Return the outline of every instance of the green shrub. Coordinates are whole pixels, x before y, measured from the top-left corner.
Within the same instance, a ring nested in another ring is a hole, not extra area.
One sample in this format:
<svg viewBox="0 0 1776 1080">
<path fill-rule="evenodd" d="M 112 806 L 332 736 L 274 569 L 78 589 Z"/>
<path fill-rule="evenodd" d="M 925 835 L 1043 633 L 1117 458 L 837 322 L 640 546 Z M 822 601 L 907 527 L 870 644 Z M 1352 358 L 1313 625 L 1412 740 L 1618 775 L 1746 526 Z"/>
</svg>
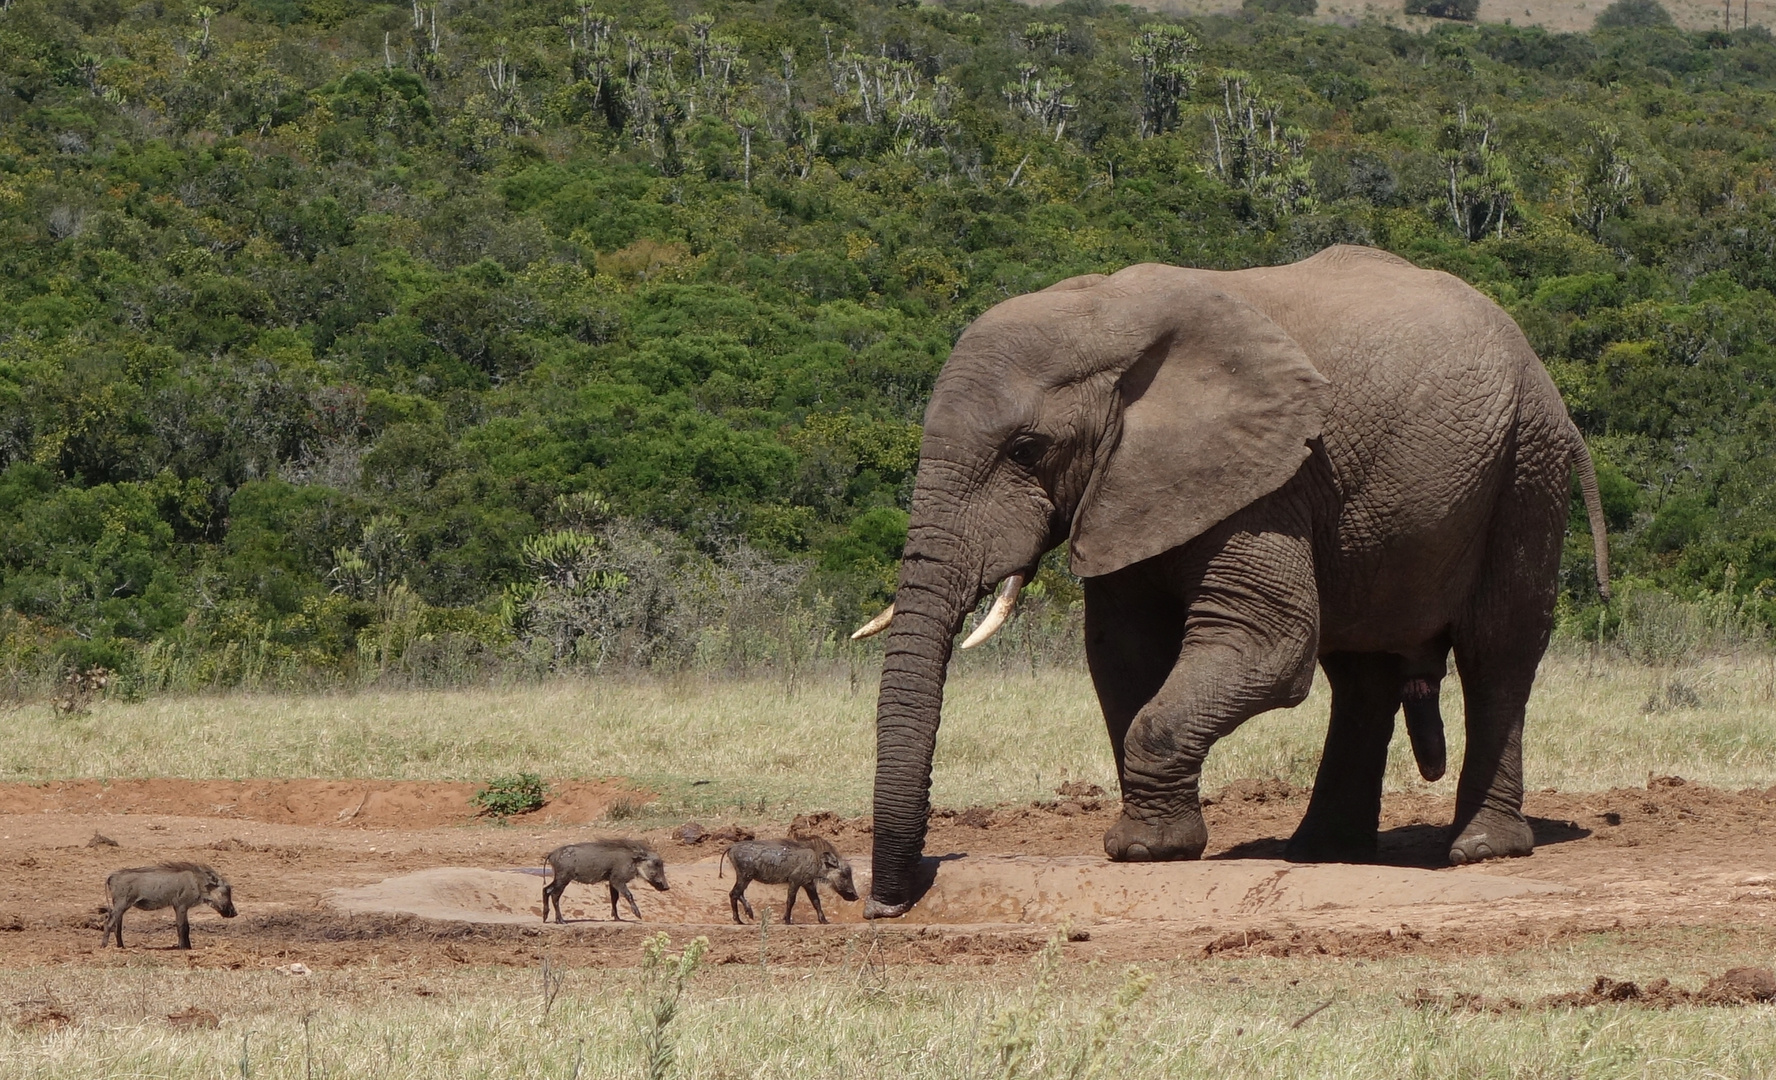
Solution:
<svg viewBox="0 0 1776 1080">
<path fill-rule="evenodd" d="M 1317 0 L 1242 0 L 1242 11 L 1251 14 L 1266 13 L 1291 15 L 1304 17 L 1311 16 L 1317 12 Z"/>
<path fill-rule="evenodd" d="M 481 814 L 501 820 L 540 809 L 546 802 L 547 786 L 537 773 L 519 773 L 515 775 L 494 778 L 474 794 L 470 802 L 480 808 Z"/>
<path fill-rule="evenodd" d="M 1673 18 L 1665 7 L 1656 0 L 1616 0 L 1598 14 L 1594 22 L 1594 29 L 1624 29 L 1669 26 L 1674 24 Z"/>
<path fill-rule="evenodd" d="M 1437 18 L 1471 22 L 1476 19 L 1478 11 L 1478 0 L 1406 0 L 1405 9 L 1406 14 L 1422 15 Z"/>
</svg>

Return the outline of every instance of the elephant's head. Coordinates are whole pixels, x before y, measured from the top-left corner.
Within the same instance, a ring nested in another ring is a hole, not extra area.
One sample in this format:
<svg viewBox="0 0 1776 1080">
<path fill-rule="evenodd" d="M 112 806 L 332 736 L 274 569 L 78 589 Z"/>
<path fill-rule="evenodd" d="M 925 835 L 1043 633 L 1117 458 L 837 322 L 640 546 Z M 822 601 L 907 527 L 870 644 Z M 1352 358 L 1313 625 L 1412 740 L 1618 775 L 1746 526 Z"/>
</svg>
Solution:
<svg viewBox="0 0 1776 1080">
<path fill-rule="evenodd" d="M 879 703 L 870 917 L 897 916 L 910 906 L 929 813 L 930 772 L 951 645 L 967 614 L 994 585 L 1006 583 L 984 627 L 989 634 L 1045 552 L 1070 539 L 1072 567 L 1081 576 L 1103 575 L 1180 545 L 1293 476 L 1320 429 L 1328 385 L 1295 341 L 1253 306 L 1218 289 L 1213 273 L 1142 264 L 1111 275 L 1075 278 L 995 306 L 965 330 L 939 376 L 926 416 L 908 536 L 891 616 L 871 625 L 888 629 Z"/>
</svg>

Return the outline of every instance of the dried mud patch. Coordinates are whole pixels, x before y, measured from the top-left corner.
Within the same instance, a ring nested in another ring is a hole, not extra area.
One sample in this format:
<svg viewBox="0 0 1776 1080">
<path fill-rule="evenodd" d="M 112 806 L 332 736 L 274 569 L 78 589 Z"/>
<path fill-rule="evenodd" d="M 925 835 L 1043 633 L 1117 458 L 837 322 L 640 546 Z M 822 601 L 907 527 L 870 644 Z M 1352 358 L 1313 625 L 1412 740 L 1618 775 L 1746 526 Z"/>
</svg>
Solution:
<svg viewBox="0 0 1776 1080">
<path fill-rule="evenodd" d="M 135 962 L 227 968 L 352 967 L 391 962 L 450 970 L 460 964 L 529 965 L 545 947 L 586 964 L 633 964 L 642 940 L 656 931 L 710 935 L 717 956 L 757 961 L 759 929 L 733 926 L 715 857 L 732 838 L 797 833 L 830 837 L 867 883 L 871 819 L 815 812 L 791 820 L 741 813 L 695 823 L 598 820 L 598 811 L 569 815 L 559 803 L 502 827 L 473 818 L 465 783 L 446 814 L 402 818 L 365 794 L 377 782 L 133 782 L 0 786 L 0 899 L 0 941 L 10 966 L 117 966 Z M 1239 781 L 1210 796 L 1204 813 L 1212 836 L 1207 860 L 1180 864 L 1108 864 L 1101 837 L 1119 812 L 1115 796 L 1076 788 L 1049 801 L 934 811 L 926 847 L 938 869 L 932 892 L 903 920 L 861 924 L 859 905 L 823 898 L 834 926 L 780 924 L 783 887 L 753 886 L 751 900 L 772 909 L 771 962 L 834 964 L 872 949 L 885 963 L 990 964 L 1026 956 L 1065 922 L 1090 938 L 1066 944 L 1071 955 L 1122 962 L 1157 958 L 1236 963 L 1248 958 L 1467 956 L 1530 953 L 1572 936 L 1729 930 L 1737 943 L 1776 939 L 1776 790 L 1727 791 L 1657 776 L 1647 786 L 1586 793 L 1530 792 L 1526 805 L 1542 841 L 1533 856 L 1453 870 L 1439 866 L 1453 800 L 1430 792 L 1391 793 L 1383 799 L 1383 856 L 1373 864 L 1301 866 L 1268 859 L 1301 819 L 1309 793 L 1271 780 Z M 132 912 L 128 951 L 97 948 L 104 877 L 117 868 L 166 860 L 208 861 L 231 879 L 242 918 L 226 922 L 203 910 L 193 913 L 194 953 L 173 952 L 170 915 Z M 540 915 L 541 876 L 511 870 L 537 867 L 553 846 L 617 832 L 646 838 L 666 857 L 673 891 L 636 890 L 647 923 L 608 922 L 608 899 L 595 888 L 573 885 L 563 903 L 576 922 L 544 929 Z M 510 910 L 451 900 L 448 913 L 397 900 L 380 911 L 346 912 L 328 902 L 335 893 L 382 885 L 446 870 Z M 308 786 L 327 794 L 303 814 L 290 807 L 255 819 L 252 807 L 222 801 L 245 790 Z M 615 781 L 589 783 L 597 808 L 633 795 L 634 787 Z M 1767 963 L 1769 946 L 1724 957 L 1722 963 Z M 1704 993 L 1699 973 L 1670 970 L 1692 995 Z M 1648 974 L 1637 985 L 1650 1001 L 1660 998 Z M 95 829 L 121 846 L 91 844 Z"/>
</svg>

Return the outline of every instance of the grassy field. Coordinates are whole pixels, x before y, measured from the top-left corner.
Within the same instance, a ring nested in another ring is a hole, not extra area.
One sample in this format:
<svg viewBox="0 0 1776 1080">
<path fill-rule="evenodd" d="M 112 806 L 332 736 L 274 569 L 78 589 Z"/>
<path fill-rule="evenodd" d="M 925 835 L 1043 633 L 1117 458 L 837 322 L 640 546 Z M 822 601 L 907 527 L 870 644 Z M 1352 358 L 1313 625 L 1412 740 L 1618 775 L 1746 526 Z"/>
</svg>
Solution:
<svg viewBox="0 0 1776 1080">
<path fill-rule="evenodd" d="M 58 1009 L 76 1022 L 54 1032 L 0 1024 L 0 1075 L 37 1080 L 98 1077 L 418 1078 L 807 1077 L 969 1080 L 996 1077 L 1538 1077 L 1766 1077 L 1776 1073 L 1776 1008 L 1534 1008 L 1538 996 L 1584 988 L 1599 973 L 1696 988 L 1752 945 L 1742 937 L 1712 931 L 1589 935 L 1514 953 L 1462 960 L 1154 959 L 1146 988 L 1125 969 L 1069 961 L 1062 954 L 987 970 L 923 969 L 876 970 L 861 964 L 809 969 L 708 968 L 692 974 L 665 1036 L 676 1065 L 651 1075 L 643 1003 L 658 999 L 641 968 L 570 971 L 546 1017 L 539 971 L 468 969 L 440 973 L 364 968 L 292 977 L 271 971 L 197 971 L 148 963 L 109 971 L 0 973 L 0 997 L 32 1010 Z M 1496 1013 L 1410 1005 L 1419 989 L 1509 998 L 1532 1007 Z M 163 1017 L 191 1006 L 217 1014 L 217 1029 L 179 1031 Z"/>
<path fill-rule="evenodd" d="M 843 961 L 814 967 L 711 965 L 690 975 L 674 1017 L 659 1025 L 660 978 L 643 965 L 563 970 L 558 996 L 546 1011 L 541 970 L 376 960 L 296 977 L 274 970 L 192 969 L 168 953 L 133 952 L 18 970 L 0 963 L 0 1078 L 424 1078 L 787 1077 L 916 1080 L 1031 1077 L 1646 1078 L 1776 1076 L 1776 1007 L 1537 1007 L 1543 995 L 1585 989 L 1598 974 L 1697 989 L 1729 966 L 1768 962 L 1776 937 L 1751 925 L 1507 938 L 1493 954 L 1201 958 L 1194 948 L 1145 960 L 1142 973 L 1068 957 L 1069 945 L 984 967 L 884 966 L 871 962 L 870 929 L 859 930 Z M 298 697 L 227 696 L 102 703 L 88 716 L 60 717 L 39 706 L 14 710 L 0 758 L 8 779 L 125 775 L 476 778 L 523 768 L 554 775 L 629 775 L 661 789 L 666 812 L 696 805 L 865 811 L 871 770 L 873 690 L 839 675 L 787 691 L 780 682 L 631 681 L 565 682 L 525 688 Z M 1563 654 L 1549 658 L 1532 710 L 1528 748 L 1531 785 L 1576 790 L 1643 784 L 1648 772 L 1678 774 L 1722 786 L 1767 785 L 1776 771 L 1776 661 L 1765 655 L 1661 669 Z M 1109 782 L 1109 756 L 1087 680 L 1077 672 L 975 673 L 954 682 L 940 747 L 936 797 L 940 805 L 991 803 L 1044 796 L 1063 774 Z M 1215 750 L 1207 785 L 1268 774 L 1308 783 L 1324 726 L 1324 686 L 1300 709 L 1255 720 Z M 1491 1011 L 1413 1003 L 1420 990 L 1523 1004 Z M 1423 788 L 1398 740 L 1389 779 L 1394 788 Z M 205 1009 L 217 1026 L 178 1027 L 167 1015 Z"/>
<path fill-rule="evenodd" d="M 527 769 L 552 778 L 626 775 L 663 793 L 658 813 L 719 809 L 867 811 L 873 770 L 874 684 L 837 675 L 805 682 L 792 692 L 776 681 L 635 680 L 571 681 L 511 688 L 299 696 L 233 695 L 99 703 L 88 716 L 62 717 L 43 705 L 18 708 L 7 717 L 8 737 L 0 747 L 0 779 L 13 781 L 148 776 L 203 778 L 299 777 L 476 780 Z M 1767 786 L 1776 771 L 1776 658 L 1763 654 L 1674 668 L 1656 668 L 1568 653 L 1549 656 L 1531 704 L 1526 749 L 1529 785 L 1579 791 L 1644 784 L 1649 774 L 1672 774 L 1724 787 Z M 994 804 L 1050 796 L 1061 778 L 1084 778 L 1113 789 L 1113 766 L 1089 680 L 1080 672 L 1053 670 L 1036 674 L 976 672 L 951 681 L 939 743 L 933 795 L 938 806 Z M 1204 778 L 1207 791 L 1235 778 L 1277 776 L 1302 786 L 1311 783 L 1325 729 L 1328 698 L 1322 678 L 1302 707 L 1256 718 L 1214 749 Z M 1396 733 L 1388 780 L 1391 789 L 1453 791 L 1454 773 L 1433 786 L 1418 780 L 1402 730 Z M 1459 696 L 1452 678 L 1445 686 L 1444 710 L 1454 763 L 1462 745 Z"/>
</svg>

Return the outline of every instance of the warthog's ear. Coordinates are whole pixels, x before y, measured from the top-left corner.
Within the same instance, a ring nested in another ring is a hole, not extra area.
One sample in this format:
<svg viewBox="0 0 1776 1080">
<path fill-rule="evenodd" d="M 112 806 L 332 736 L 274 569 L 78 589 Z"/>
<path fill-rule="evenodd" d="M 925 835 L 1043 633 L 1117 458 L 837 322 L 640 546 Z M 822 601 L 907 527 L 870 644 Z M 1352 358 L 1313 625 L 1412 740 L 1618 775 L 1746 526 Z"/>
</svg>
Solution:
<svg viewBox="0 0 1776 1080">
<path fill-rule="evenodd" d="M 822 864 L 824 868 L 831 870 L 836 870 L 840 869 L 842 865 L 842 861 L 839 855 L 835 852 L 828 851 L 822 854 Z"/>
</svg>

